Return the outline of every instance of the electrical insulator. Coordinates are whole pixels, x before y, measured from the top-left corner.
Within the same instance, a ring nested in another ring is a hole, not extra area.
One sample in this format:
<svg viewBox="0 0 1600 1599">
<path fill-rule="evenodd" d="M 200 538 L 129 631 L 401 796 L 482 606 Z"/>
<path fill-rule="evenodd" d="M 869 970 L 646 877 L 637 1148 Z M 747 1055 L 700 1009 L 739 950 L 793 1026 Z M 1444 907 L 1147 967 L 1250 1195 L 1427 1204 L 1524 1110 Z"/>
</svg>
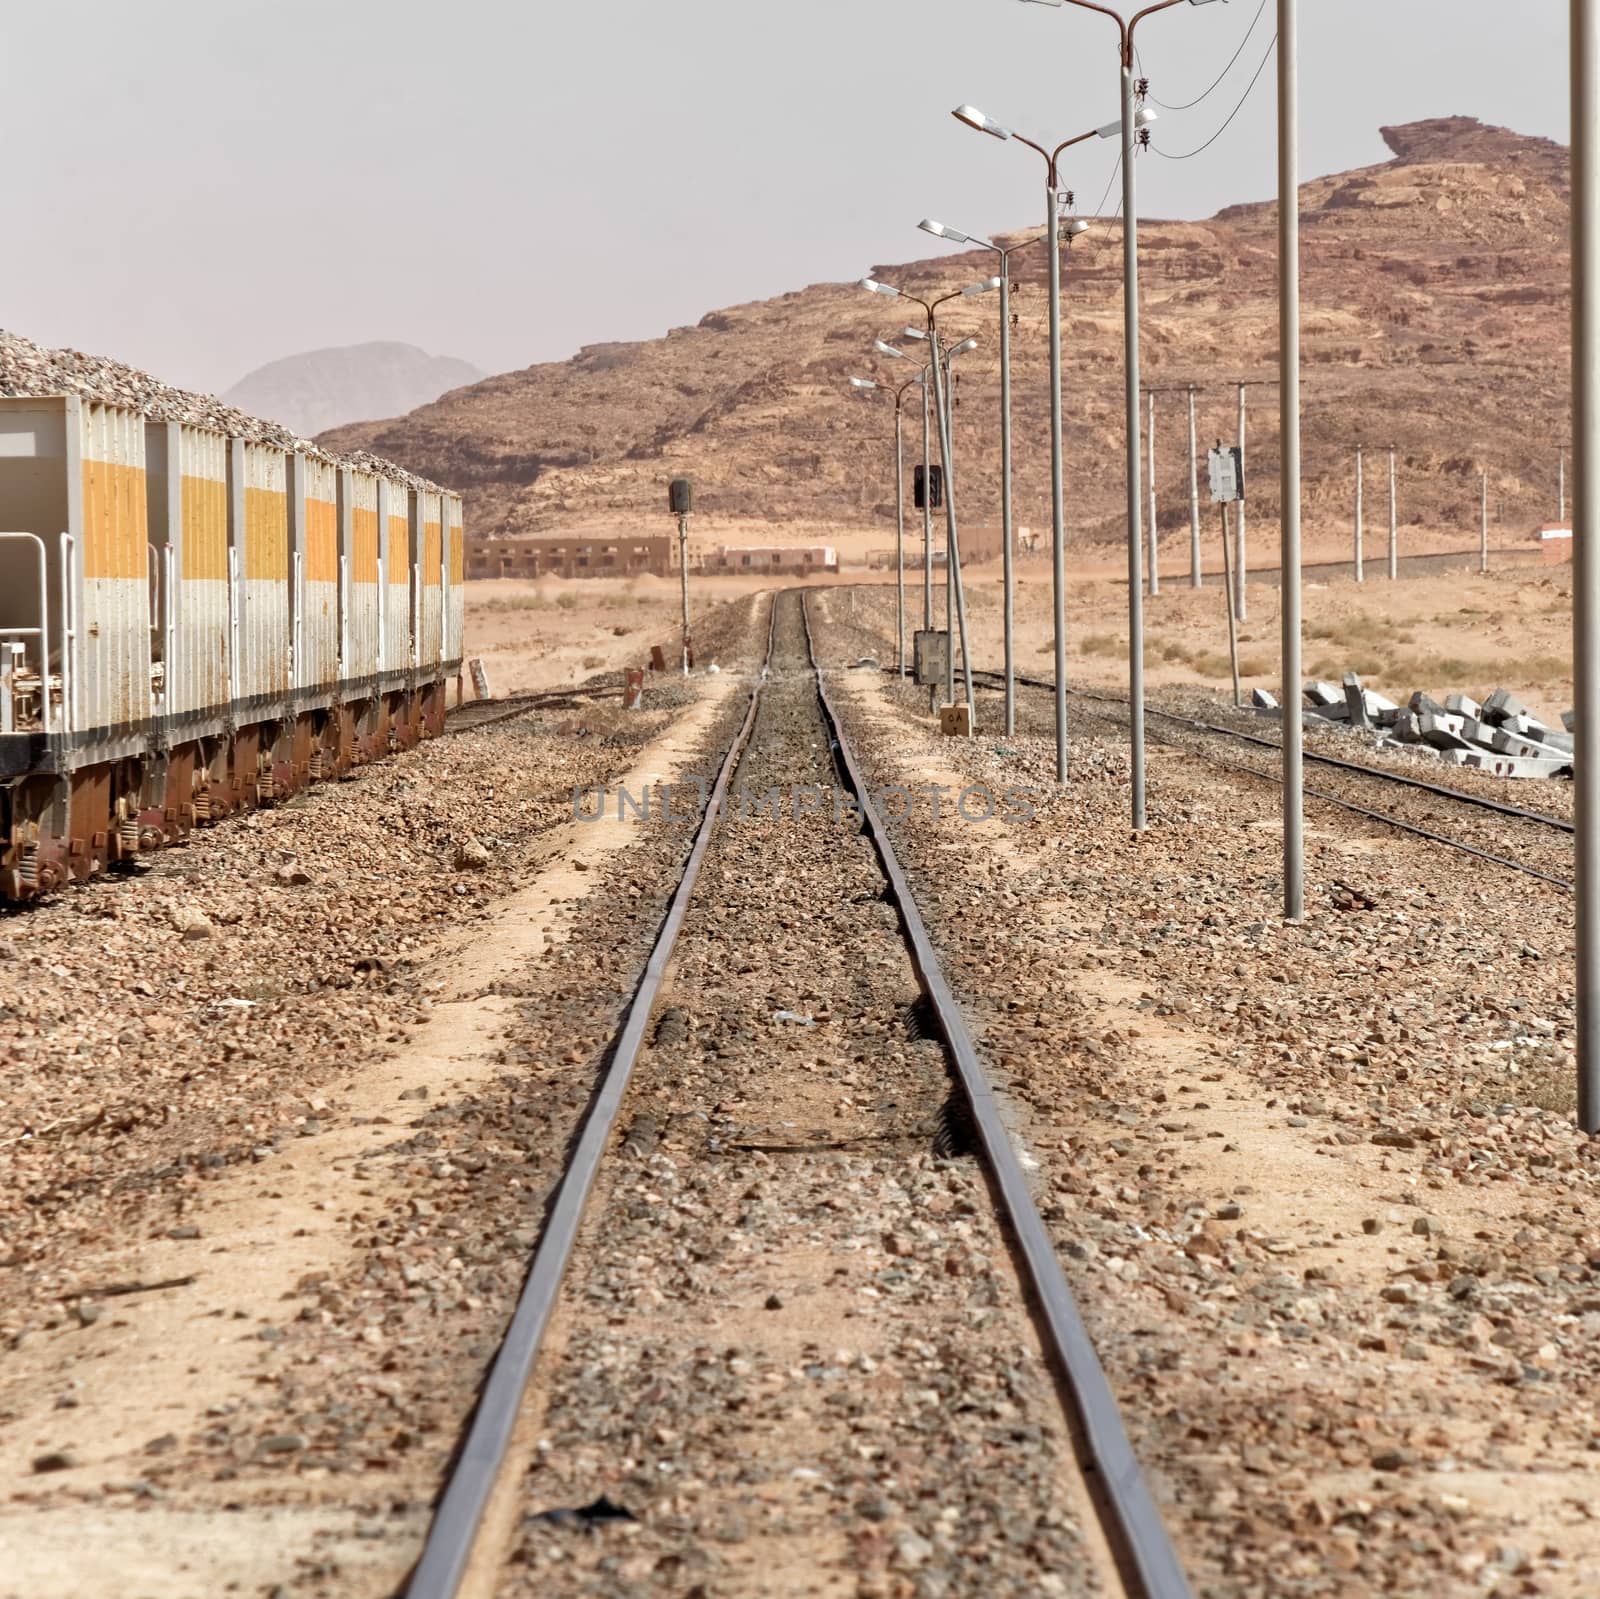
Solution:
<svg viewBox="0 0 1600 1599">
<path fill-rule="evenodd" d="M 1136 92 L 1136 96 L 1141 102 L 1145 99 L 1149 92 L 1149 82 L 1148 78 L 1142 77 L 1137 81 Z"/>
</svg>

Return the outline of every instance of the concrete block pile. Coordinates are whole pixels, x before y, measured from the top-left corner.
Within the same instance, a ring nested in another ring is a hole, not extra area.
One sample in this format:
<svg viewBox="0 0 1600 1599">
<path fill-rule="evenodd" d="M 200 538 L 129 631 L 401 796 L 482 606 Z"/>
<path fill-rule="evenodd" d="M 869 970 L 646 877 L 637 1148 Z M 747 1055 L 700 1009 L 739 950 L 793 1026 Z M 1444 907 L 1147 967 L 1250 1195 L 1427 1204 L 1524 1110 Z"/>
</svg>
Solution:
<svg viewBox="0 0 1600 1599">
<path fill-rule="evenodd" d="M 1305 687 L 1302 715 L 1307 726 L 1330 722 L 1373 735 L 1377 749 L 1406 747 L 1435 755 L 1441 762 L 1472 768 L 1511 778 L 1571 777 L 1574 757 L 1573 712 L 1564 712 L 1560 730 L 1539 721 L 1511 692 L 1499 687 L 1481 703 L 1468 696 L 1452 692 L 1441 702 L 1418 690 L 1403 707 L 1364 686 L 1356 673 L 1346 673 L 1340 685 L 1316 680 Z M 1282 713 L 1277 698 L 1259 688 L 1252 693 L 1252 703 L 1259 714 L 1276 718 Z"/>
</svg>

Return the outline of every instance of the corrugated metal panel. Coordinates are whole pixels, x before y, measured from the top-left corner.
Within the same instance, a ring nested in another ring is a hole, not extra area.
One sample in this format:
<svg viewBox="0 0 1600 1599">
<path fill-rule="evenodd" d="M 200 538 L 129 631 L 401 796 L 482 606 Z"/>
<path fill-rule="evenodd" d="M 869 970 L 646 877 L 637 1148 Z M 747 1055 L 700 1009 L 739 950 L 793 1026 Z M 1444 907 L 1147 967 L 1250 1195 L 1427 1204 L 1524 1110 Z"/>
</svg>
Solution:
<svg viewBox="0 0 1600 1599">
<path fill-rule="evenodd" d="M 151 714 L 151 614 L 143 417 L 135 411 L 78 400 L 78 447 L 81 477 L 78 565 L 81 586 L 73 664 L 76 725 L 79 729 L 120 728 L 145 722 Z"/>
<path fill-rule="evenodd" d="M 443 496 L 444 521 L 446 536 L 446 563 L 447 587 L 445 597 L 445 659 L 451 662 L 460 661 L 464 652 L 464 613 L 465 539 L 462 501 L 459 495 L 448 493 Z"/>
<path fill-rule="evenodd" d="M 337 468 L 330 462 L 303 455 L 296 462 L 303 486 L 299 607 L 296 616 L 295 638 L 297 648 L 296 685 L 300 688 L 332 688 L 339 679 L 339 574 Z"/>
<path fill-rule="evenodd" d="M 290 629 L 290 568 L 288 459 L 284 451 L 268 444 L 233 439 L 230 469 L 231 531 L 236 554 L 238 645 L 237 691 L 241 700 L 284 697 L 289 687 Z"/>
<path fill-rule="evenodd" d="M 224 435 L 203 428 L 184 426 L 179 429 L 181 515 L 180 546 L 175 563 L 174 594 L 169 597 L 174 617 L 173 661 L 168 661 L 168 710 L 175 713 L 224 708 L 229 699 L 228 641 L 229 637 L 227 473 L 228 441 Z"/>
<path fill-rule="evenodd" d="M 224 709 L 230 697 L 228 551 L 228 438 L 212 430 L 164 422 L 145 422 L 145 438 L 150 542 L 157 552 L 158 623 L 152 647 L 164 664 L 164 693 L 160 707 L 169 716 Z"/>
<path fill-rule="evenodd" d="M 431 490 L 414 492 L 414 521 L 420 557 L 417 578 L 419 586 L 418 665 L 424 669 L 438 666 L 443 658 L 442 549 L 441 494 Z"/>
<path fill-rule="evenodd" d="M 383 671 L 400 671 L 411 665 L 411 590 L 413 581 L 408 490 L 403 484 L 388 478 L 379 480 L 381 551 L 385 581 L 382 599 L 383 619 Z"/>
<path fill-rule="evenodd" d="M 379 670 L 380 574 L 379 478 L 373 473 L 346 468 L 340 472 L 340 513 L 341 557 L 343 562 L 345 658 L 342 672 L 347 679 L 369 678 Z"/>
</svg>

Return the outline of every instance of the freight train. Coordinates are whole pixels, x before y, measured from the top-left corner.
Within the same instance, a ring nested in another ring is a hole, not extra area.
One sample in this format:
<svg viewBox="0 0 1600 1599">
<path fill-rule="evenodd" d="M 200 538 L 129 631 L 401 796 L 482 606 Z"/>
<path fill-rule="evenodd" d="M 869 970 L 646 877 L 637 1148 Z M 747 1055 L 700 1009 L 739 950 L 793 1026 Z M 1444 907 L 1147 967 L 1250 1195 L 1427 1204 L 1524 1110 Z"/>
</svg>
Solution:
<svg viewBox="0 0 1600 1599">
<path fill-rule="evenodd" d="M 37 398 L 0 397 L 0 899 L 27 900 L 166 843 L 203 823 L 280 800 L 305 786 L 443 730 L 448 679 L 460 676 L 465 545 L 460 497 L 368 457 L 334 458 L 307 444 L 242 437 L 73 394 Z"/>
</svg>

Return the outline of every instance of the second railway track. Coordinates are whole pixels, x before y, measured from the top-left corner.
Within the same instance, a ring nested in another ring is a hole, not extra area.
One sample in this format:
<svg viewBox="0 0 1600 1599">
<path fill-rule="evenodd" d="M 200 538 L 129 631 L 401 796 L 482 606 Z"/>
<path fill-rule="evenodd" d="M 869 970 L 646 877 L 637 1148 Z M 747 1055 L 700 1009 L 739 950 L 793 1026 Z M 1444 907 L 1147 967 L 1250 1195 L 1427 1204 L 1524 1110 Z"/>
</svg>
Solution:
<svg viewBox="0 0 1600 1599">
<path fill-rule="evenodd" d="M 1375 823 L 1530 877 L 1570 893 L 1573 887 L 1572 824 L 1567 819 L 1500 801 L 1476 793 L 1308 750 L 1305 756 L 1308 767 L 1322 774 L 1304 789 L 1308 799 L 1329 804 Z M 1204 746 L 1227 742 L 1274 757 L 1281 747 L 1274 740 L 1148 705 L 1145 710 L 1151 738 L 1189 750 L 1227 770 L 1265 781 L 1277 781 L 1278 769 L 1267 762 L 1220 758 Z M 1069 701 L 1078 703 L 1081 713 L 1126 727 L 1126 699 L 1069 688 Z M 1001 674 L 975 668 L 976 687 L 995 688 Z M 1050 681 L 1018 675 L 1016 682 L 1027 689 L 1053 691 Z M 1449 833 L 1440 831 L 1441 807 L 1453 808 Z M 1103 705 L 1117 710 L 1095 710 L 1090 705 Z"/>
<path fill-rule="evenodd" d="M 415 1599 L 461 1594 L 1134 1594 L 1176 1599 L 1189 1591 L 1041 1223 L 981 1065 L 885 835 L 838 816 L 857 774 L 812 658 L 802 599 L 776 599 L 769 662 L 716 786 L 644 980 L 615 1040 L 516 1311 L 408 1592 Z"/>
</svg>

